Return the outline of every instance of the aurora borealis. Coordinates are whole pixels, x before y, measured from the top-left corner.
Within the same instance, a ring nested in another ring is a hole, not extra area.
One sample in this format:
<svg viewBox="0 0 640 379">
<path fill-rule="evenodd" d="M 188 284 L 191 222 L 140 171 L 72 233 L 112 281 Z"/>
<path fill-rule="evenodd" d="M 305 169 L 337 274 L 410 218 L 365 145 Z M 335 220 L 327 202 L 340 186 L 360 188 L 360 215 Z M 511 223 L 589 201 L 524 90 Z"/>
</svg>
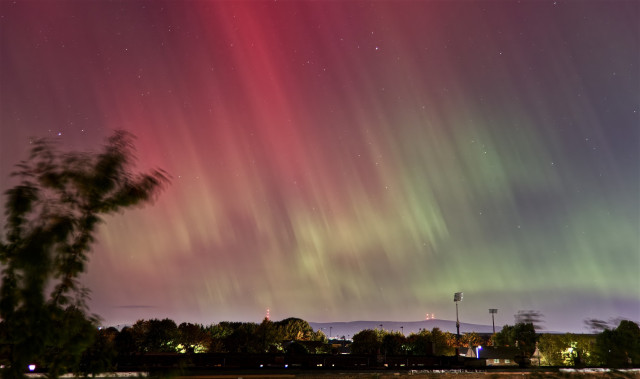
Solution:
<svg viewBox="0 0 640 379">
<path fill-rule="evenodd" d="M 422 320 L 427 312 L 443 319 L 455 319 L 453 292 L 464 291 L 459 317 L 463 322 L 491 324 L 488 308 L 499 308 L 495 324 L 513 323 L 513 313 L 530 308 L 544 313 L 546 329 L 580 332 L 585 318 L 640 320 L 640 30 L 640 3 L 635 1 L 326 1 L 102 1 L 63 1 L 0 1 L 1 75 L 0 173 L 2 192 L 8 188 L 12 166 L 27 155 L 30 137 L 51 137 L 69 149 L 94 149 L 115 129 L 126 129 L 136 134 L 139 169 L 160 167 L 172 176 L 172 184 L 154 205 L 108 218 L 100 234 L 84 281 L 92 292 L 91 309 L 110 325 L 131 323 L 140 318 L 164 317 L 207 324 L 224 320 L 260 321 L 268 307 L 274 320 L 292 316 L 311 321 L 386 320 Z"/>
</svg>

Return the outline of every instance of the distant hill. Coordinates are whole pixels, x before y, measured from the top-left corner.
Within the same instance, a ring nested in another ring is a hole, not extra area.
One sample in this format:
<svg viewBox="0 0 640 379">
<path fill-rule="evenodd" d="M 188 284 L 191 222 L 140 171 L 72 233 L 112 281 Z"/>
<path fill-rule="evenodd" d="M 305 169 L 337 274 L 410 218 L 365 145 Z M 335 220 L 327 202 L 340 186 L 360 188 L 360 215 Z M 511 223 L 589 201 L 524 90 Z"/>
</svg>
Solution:
<svg viewBox="0 0 640 379">
<path fill-rule="evenodd" d="M 406 336 L 412 333 L 416 333 L 423 329 L 431 330 L 436 327 L 443 331 L 447 331 L 452 333 L 456 333 L 456 325 L 455 321 L 433 319 L 428 320 L 404 322 L 390 321 L 361 321 L 339 322 L 327 322 L 323 323 L 315 322 L 308 322 L 314 330 L 322 330 L 328 337 L 339 338 L 343 337 L 350 339 L 355 334 L 364 329 L 372 329 L 381 328 L 388 331 L 403 331 Z M 492 325 L 487 325 L 460 323 L 460 334 L 472 332 L 481 333 L 493 333 Z M 496 331 L 500 331 L 501 327 L 496 326 Z"/>
</svg>

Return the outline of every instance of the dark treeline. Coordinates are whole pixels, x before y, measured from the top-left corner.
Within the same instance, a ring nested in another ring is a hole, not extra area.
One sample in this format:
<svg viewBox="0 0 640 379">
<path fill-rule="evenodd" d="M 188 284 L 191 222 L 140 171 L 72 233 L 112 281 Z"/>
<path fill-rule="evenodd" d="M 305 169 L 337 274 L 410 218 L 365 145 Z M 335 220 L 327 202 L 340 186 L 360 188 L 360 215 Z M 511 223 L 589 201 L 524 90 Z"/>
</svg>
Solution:
<svg viewBox="0 0 640 379">
<path fill-rule="evenodd" d="M 454 357 L 456 353 L 465 354 L 469 348 L 480 346 L 501 346 L 514 348 L 525 363 L 537 356 L 540 366 L 592 366 L 623 367 L 636 366 L 640 360 L 640 329 L 636 323 L 622 320 L 616 328 L 608 328 L 597 334 L 537 334 L 532 323 L 518 323 L 504 326 L 501 331 L 492 335 L 479 335 L 475 333 L 466 333 L 458 338 L 455 334 L 435 328 L 431 331 L 425 330 L 406 336 L 399 332 L 376 329 L 366 329 L 355 334 L 352 341 L 344 340 L 329 340 L 321 330 L 315 332 L 307 321 L 297 318 L 289 318 L 279 321 L 264 319 L 261 323 L 247 322 L 222 322 L 206 326 L 201 324 L 187 323 L 176 324 L 172 319 L 159 319 L 141 320 L 120 330 L 113 327 L 95 329 L 80 346 L 87 346 L 76 361 L 67 360 L 66 370 L 81 375 L 89 375 L 118 370 L 133 361 L 138 363 L 142 357 L 166 356 L 160 360 L 171 360 L 173 356 L 202 356 L 221 355 L 255 357 L 260 355 L 311 356 L 315 354 L 326 356 L 343 354 L 345 345 L 354 357 L 370 356 L 373 362 L 383 355 L 386 363 L 387 357 Z M 57 351 L 47 351 L 33 360 L 40 371 L 50 372 L 51 355 L 62 353 Z M 0 345 L 0 352 L 7 352 L 12 346 Z M 4 360 L 1 353 L 0 362 Z"/>
<path fill-rule="evenodd" d="M 355 334 L 352 341 L 338 340 L 329 341 L 322 331 L 314 331 L 307 321 L 296 318 L 289 318 L 279 321 L 264 319 L 261 323 L 245 322 L 223 322 L 206 326 L 201 324 L 185 323 L 178 325 L 171 319 L 160 319 L 140 320 L 131 326 L 119 330 L 113 327 L 97 329 L 93 341 L 83 354 L 79 363 L 73 370 L 80 373 L 91 374 L 118 369 L 118 362 L 124 360 L 128 357 L 150 354 L 202 354 L 207 353 L 248 354 L 276 354 L 295 355 L 318 354 L 339 354 L 346 345 L 352 354 L 361 355 L 454 356 L 456 347 L 492 343 L 488 337 L 484 338 L 475 333 L 466 334 L 458 341 L 455 335 L 435 328 L 431 331 L 425 330 L 406 336 L 400 333 L 380 329 L 370 330 L 363 330 Z"/>
<path fill-rule="evenodd" d="M 322 331 L 314 331 L 307 321 L 296 318 L 289 318 L 279 321 L 264 319 L 261 323 L 245 322 L 223 322 L 206 326 L 200 324 L 186 323 L 176 324 L 173 320 L 165 319 L 139 320 L 134 324 L 119 331 L 113 327 L 96 330 L 94 342 L 84 353 L 78 368 L 80 372 L 95 373 L 117 369 L 116 364 L 119 357 L 152 353 L 182 353 L 186 354 L 211 353 L 243 353 L 250 354 L 273 353 L 299 354 L 320 353 L 331 353 L 331 348 L 326 337 Z"/>
<path fill-rule="evenodd" d="M 435 328 L 431 331 L 425 330 L 405 336 L 401 333 L 379 329 L 366 329 L 355 334 L 352 341 L 329 341 L 322 331 L 314 331 L 306 320 L 290 318 L 281 321 L 272 321 L 265 319 L 262 323 L 242 322 L 222 322 L 207 326 L 189 323 L 177 324 L 169 319 L 140 320 L 130 327 L 126 327 L 119 331 L 113 327 L 97 330 L 94 341 L 82 356 L 78 371 L 86 373 L 94 373 L 117 369 L 118 358 L 136 355 L 164 353 L 185 354 L 213 353 L 244 354 L 337 354 L 339 347 L 348 345 L 350 354 L 378 356 L 454 356 L 457 352 L 464 354 L 467 348 L 481 346 L 503 346 L 517 349 L 518 355 L 526 360 L 537 357 L 542 366 L 592 366 L 627 367 L 640 363 L 640 329 L 636 323 L 624 320 L 616 328 L 608 328 L 597 334 L 537 334 L 533 323 L 518 323 L 504 326 L 501 331 L 492 335 L 480 335 L 476 333 L 467 333 L 458 338 L 455 334 Z"/>
<path fill-rule="evenodd" d="M 466 346 L 490 345 L 491 341 L 490 336 L 481 336 L 476 333 L 469 333 L 462 335 L 459 340 L 454 333 L 442 331 L 438 328 L 433 328 L 431 331 L 425 330 L 406 336 L 399 332 L 391 332 L 380 329 L 368 330 L 363 330 L 355 334 L 351 346 L 351 352 L 355 354 L 412 355 L 428 355 L 451 356 L 455 355 L 456 350 Z"/>
<path fill-rule="evenodd" d="M 339 340 L 329 341 L 322 331 L 314 331 L 307 321 L 296 318 L 288 318 L 280 321 L 272 321 L 265 318 L 261 323 L 245 322 L 223 322 L 206 326 L 201 324 L 185 323 L 178 325 L 171 319 L 160 319 L 140 320 L 131 326 L 119 330 L 113 327 L 97 329 L 92 344 L 83 354 L 74 371 L 90 374 L 118 369 L 118 362 L 127 357 L 139 355 L 164 353 L 185 354 L 216 353 L 239 354 L 287 354 L 291 355 L 312 354 L 339 354 L 339 348 L 348 345 L 352 354 L 419 355 L 453 355 L 455 343 L 482 343 L 486 341 L 474 333 L 465 335 L 461 341 L 456 342 L 453 334 L 435 329 L 405 336 L 400 333 L 381 330 L 364 330 L 354 335 L 353 341 Z"/>
</svg>

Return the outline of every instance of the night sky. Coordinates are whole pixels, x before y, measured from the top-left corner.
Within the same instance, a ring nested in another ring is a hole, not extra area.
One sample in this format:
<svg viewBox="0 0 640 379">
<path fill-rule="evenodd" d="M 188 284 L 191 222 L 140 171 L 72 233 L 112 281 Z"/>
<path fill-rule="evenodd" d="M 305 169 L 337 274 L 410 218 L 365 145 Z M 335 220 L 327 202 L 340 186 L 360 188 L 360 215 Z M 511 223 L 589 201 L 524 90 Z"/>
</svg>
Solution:
<svg viewBox="0 0 640 379">
<path fill-rule="evenodd" d="M 162 168 L 172 176 L 172 184 L 154 205 L 105 218 L 83 282 L 93 291 L 89 309 L 103 317 L 105 325 L 130 324 L 141 318 L 165 318 L 209 324 L 224 320 L 261 321 L 268 307 L 274 320 L 292 316 L 311 321 L 422 320 L 427 312 L 440 319 L 455 319 L 454 292 L 465 292 L 459 311 L 462 322 L 491 324 L 488 308 L 499 308 L 495 324 L 513 323 L 517 310 L 538 310 L 544 314 L 546 330 L 582 331 L 584 318 L 640 320 L 640 1 L 260 1 L 0 1 L 1 46 L 0 190 L 8 189 L 13 165 L 28 155 L 30 137 L 51 137 L 65 149 L 97 150 L 114 129 L 127 129 L 137 136 L 138 169 Z"/>
</svg>

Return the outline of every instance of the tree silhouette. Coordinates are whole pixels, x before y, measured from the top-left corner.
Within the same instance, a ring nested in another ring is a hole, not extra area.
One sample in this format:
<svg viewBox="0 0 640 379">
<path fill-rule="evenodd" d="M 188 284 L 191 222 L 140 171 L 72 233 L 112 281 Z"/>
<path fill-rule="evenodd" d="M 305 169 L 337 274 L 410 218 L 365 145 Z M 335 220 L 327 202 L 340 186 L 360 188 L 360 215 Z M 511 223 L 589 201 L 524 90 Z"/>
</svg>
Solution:
<svg viewBox="0 0 640 379">
<path fill-rule="evenodd" d="M 94 376 L 102 372 L 114 371 L 117 354 L 117 347 L 116 342 L 119 332 L 115 327 L 108 327 L 110 328 L 94 330 L 96 334 L 94 342 L 89 348 L 85 350 L 82 356 L 79 367 L 79 372 L 88 376 Z"/>
<path fill-rule="evenodd" d="M 606 329 L 596 337 L 596 352 L 602 362 L 609 367 L 623 367 L 637 365 L 640 360 L 640 326 L 634 322 L 627 320 L 622 320 L 616 329 Z"/>
<path fill-rule="evenodd" d="M 132 135 L 123 131 L 116 131 L 108 140 L 101 153 L 60 152 L 47 140 L 37 140 L 28 159 L 18 164 L 13 174 L 20 182 L 6 192 L 5 214 L 6 218 L 4 239 L 0 241 L 0 263 L 2 267 L 2 287 L 0 291 L 0 316 L 3 320 L 2 335 L 10 363 L 3 373 L 4 377 L 13 378 L 22 377 L 27 364 L 37 358 L 52 370 L 48 374 L 54 378 L 75 364 L 84 349 L 89 346 L 95 333 L 88 325 L 95 324 L 96 318 L 86 314 L 85 298 L 89 292 L 78 283 L 78 276 L 85 271 L 89 251 L 102 216 L 151 201 L 169 181 L 162 171 L 153 171 L 147 174 L 132 174 L 131 167 L 134 161 Z M 62 330 L 69 331 L 63 338 L 59 335 Z M 54 288 L 50 294 L 45 294 L 46 288 Z M 62 348 L 66 354 L 59 354 Z"/>
<path fill-rule="evenodd" d="M 537 340 L 537 337 L 534 324 L 530 323 L 516 323 L 514 326 L 504 325 L 501 331 L 493 335 L 492 338 L 496 346 L 504 346 L 517 347 L 524 356 L 529 357 L 532 355 L 535 350 L 535 344 Z"/>
<path fill-rule="evenodd" d="M 405 343 L 406 345 L 406 337 L 399 332 L 389 332 L 391 333 L 386 333 L 382 339 L 380 348 L 382 353 L 389 355 L 400 355 L 405 353 L 404 348 Z"/>
<path fill-rule="evenodd" d="M 312 340 L 315 334 L 312 328 L 307 321 L 297 318 L 292 317 L 280 321 L 276 323 L 281 329 L 281 334 L 280 338 L 283 340 Z"/>
<path fill-rule="evenodd" d="M 366 354 L 370 355 L 378 353 L 380 350 L 382 339 L 382 335 L 381 331 L 368 329 L 364 329 L 353 335 L 353 342 L 351 346 L 351 352 L 354 354 Z"/>
<path fill-rule="evenodd" d="M 433 355 L 433 342 L 431 337 L 431 333 L 427 330 L 421 330 L 418 334 L 413 333 L 407 338 L 407 342 L 413 355 Z"/>
<path fill-rule="evenodd" d="M 182 347 L 181 351 L 193 353 L 194 352 L 203 352 L 207 350 L 211 344 L 211 338 L 203 326 L 199 324 L 187 323 L 183 322 L 178 327 L 178 344 Z"/>
<path fill-rule="evenodd" d="M 136 343 L 138 352 L 144 353 L 149 352 L 153 353 L 164 352 L 176 352 L 177 340 L 179 336 L 178 328 L 176 324 L 173 320 L 166 318 L 161 320 L 156 318 L 148 320 L 138 320 L 132 327 L 133 336 Z"/>
</svg>

